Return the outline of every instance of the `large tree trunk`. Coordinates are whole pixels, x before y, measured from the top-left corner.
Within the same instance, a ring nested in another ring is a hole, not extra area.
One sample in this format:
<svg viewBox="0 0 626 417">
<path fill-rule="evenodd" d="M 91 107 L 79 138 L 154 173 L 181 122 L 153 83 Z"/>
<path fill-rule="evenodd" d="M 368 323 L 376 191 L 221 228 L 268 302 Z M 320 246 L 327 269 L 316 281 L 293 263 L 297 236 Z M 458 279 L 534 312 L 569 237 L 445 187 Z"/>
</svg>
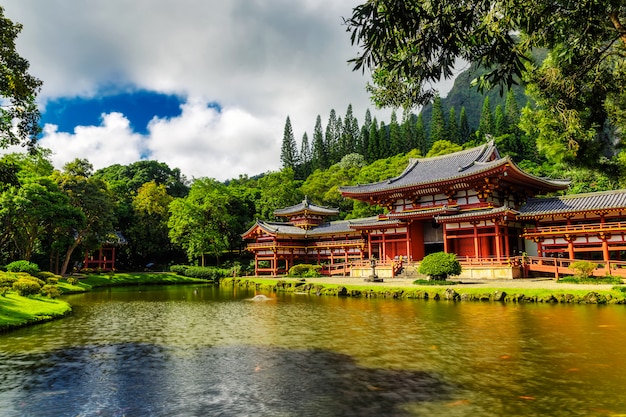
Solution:
<svg viewBox="0 0 626 417">
<path fill-rule="evenodd" d="M 80 239 L 76 239 L 73 243 L 68 249 L 66 253 L 60 273 L 61 276 L 65 276 L 67 271 L 68 266 L 73 252 L 79 244 L 80 243 Z"/>
</svg>

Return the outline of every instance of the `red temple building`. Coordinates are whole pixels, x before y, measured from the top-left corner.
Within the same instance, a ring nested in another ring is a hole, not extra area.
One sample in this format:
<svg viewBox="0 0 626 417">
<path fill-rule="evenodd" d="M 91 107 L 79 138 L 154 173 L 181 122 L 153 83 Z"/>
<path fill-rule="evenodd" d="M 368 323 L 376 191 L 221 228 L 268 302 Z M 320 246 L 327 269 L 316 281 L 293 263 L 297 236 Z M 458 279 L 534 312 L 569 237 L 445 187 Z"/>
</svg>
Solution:
<svg viewBox="0 0 626 417">
<path fill-rule="evenodd" d="M 375 259 L 386 276 L 393 276 L 403 267 L 417 262 L 430 253 L 441 251 L 455 253 L 464 266 L 465 278 L 514 278 L 536 272 L 567 273 L 567 263 L 556 263 L 555 259 L 571 260 L 587 258 L 603 262 L 608 271 L 610 260 L 621 260 L 621 251 L 626 250 L 624 235 L 626 228 L 626 191 L 544 198 L 535 197 L 567 190 L 569 182 L 537 177 L 523 171 L 508 157 L 501 157 L 492 141 L 483 145 L 451 154 L 429 158 L 412 159 L 403 173 L 386 181 L 345 187 L 339 189 L 345 197 L 384 207 L 387 214 L 371 218 L 342 221 L 328 221 L 339 211 L 313 205 L 307 200 L 295 206 L 276 211 L 274 215 L 286 219 L 281 222 L 258 222 L 242 236 L 250 242 L 247 249 L 255 254 L 256 274 L 283 274 L 295 263 L 323 263 L 326 272 L 362 276 L 369 271 L 368 260 Z"/>
</svg>

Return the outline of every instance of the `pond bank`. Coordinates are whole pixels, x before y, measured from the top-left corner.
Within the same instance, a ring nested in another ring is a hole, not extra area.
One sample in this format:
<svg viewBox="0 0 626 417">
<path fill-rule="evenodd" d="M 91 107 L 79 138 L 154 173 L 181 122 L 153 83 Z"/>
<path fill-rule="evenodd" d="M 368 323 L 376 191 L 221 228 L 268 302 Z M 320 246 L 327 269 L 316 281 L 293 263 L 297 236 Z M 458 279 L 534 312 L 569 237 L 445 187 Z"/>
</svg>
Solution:
<svg viewBox="0 0 626 417">
<path fill-rule="evenodd" d="M 273 278 L 244 277 L 240 278 L 223 278 L 219 285 L 234 285 L 245 288 L 254 288 L 261 291 L 302 293 L 317 295 L 402 299 L 423 299 L 465 301 L 526 302 L 585 304 L 626 304 L 626 292 L 615 289 L 613 285 L 599 284 L 562 284 L 550 279 L 513 280 L 501 281 L 480 281 L 450 285 L 415 285 L 409 280 L 391 279 L 381 283 L 366 282 L 357 278 L 309 278 L 305 279 L 289 278 Z"/>
</svg>

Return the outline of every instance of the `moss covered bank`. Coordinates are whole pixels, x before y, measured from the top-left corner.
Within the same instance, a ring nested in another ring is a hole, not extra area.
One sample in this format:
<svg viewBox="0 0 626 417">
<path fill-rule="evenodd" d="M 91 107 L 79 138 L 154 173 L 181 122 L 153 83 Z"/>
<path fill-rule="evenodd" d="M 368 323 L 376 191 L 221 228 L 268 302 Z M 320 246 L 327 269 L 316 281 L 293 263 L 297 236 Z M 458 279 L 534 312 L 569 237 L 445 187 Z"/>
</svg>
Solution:
<svg viewBox="0 0 626 417">
<path fill-rule="evenodd" d="M 253 288 L 258 291 L 279 292 L 304 293 L 315 295 L 400 299 L 500 302 L 527 303 L 607 304 L 626 304 L 626 286 L 617 286 L 609 290 L 563 289 L 513 288 L 474 288 L 470 286 L 430 286 L 410 285 L 399 287 L 369 285 L 347 285 L 330 283 L 312 283 L 305 280 L 291 279 L 237 278 L 225 278 L 220 281 L 221 286 L 236 286 L 242 288 Z"/>
</svg>

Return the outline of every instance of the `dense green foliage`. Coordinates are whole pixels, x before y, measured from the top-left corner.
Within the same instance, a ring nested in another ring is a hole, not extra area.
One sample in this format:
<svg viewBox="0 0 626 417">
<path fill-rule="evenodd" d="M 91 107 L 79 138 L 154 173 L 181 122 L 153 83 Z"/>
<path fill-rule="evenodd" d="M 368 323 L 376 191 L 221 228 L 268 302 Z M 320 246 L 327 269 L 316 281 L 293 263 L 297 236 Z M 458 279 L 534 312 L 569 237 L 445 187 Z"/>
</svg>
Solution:
<svg viewBox="0 0 626 417">
<path fill-rule="evenodd" d="M 445 280 L 449 276 L 459 275 L 462 270 L 460 263 L 456 258 L 456 255 L 452 253 L 438 252 L 425 256 L 419 265 L 418 272 L 421 274 L 426 275 L 435 280 Z"/>
<path fill-rule="evenodd" d="M 300 277 L 304 278 L 308 277 L 312 278 L 313 277 L 320 277 L 321 273 L 322 265 L 303 264 L 299 264 L 291 267 L 288 272 L 288 276 L 293 277 Z"/>
<path fill-rule="evenodd" d="M 35 275 L 39 272 L 39 268 L 37 264 L 28 261 L 22 260 L 18 260 L 8 264 L 5 269 L 9 272 L 22 272 L 27 273 L 31 275 Z"/>
</svg>

